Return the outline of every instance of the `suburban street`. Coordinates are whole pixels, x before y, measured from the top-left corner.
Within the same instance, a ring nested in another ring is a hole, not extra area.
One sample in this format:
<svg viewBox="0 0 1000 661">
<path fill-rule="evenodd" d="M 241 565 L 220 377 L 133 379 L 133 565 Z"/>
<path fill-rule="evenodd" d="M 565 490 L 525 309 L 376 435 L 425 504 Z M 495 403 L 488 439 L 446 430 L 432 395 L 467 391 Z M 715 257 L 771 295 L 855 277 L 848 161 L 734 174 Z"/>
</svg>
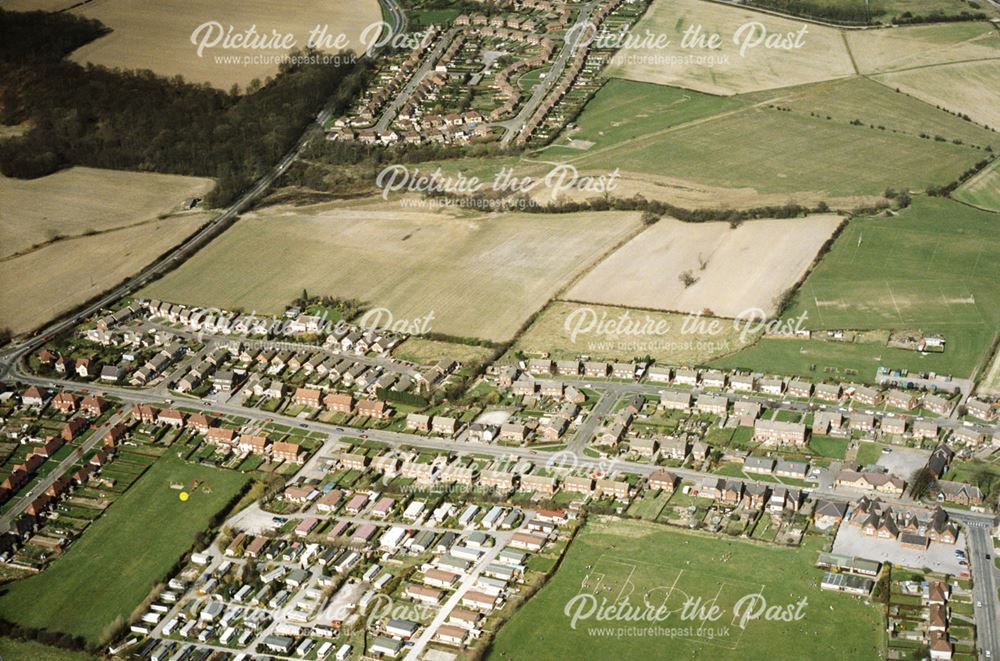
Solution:
<svg viewBox="0 0 1000 661">
<path fill-rule="evenodd" d="M 501 140 L 502 144 L 509 144 L 518 134 L 548 94 L 555 86 L 571 58 L 577 53 L 579 48 L 583 46 L 572 40 L 564 40 L 545 78 L 534 87 L 531 95 L 517 114 L 511 119 L 492 124 L 504 128 L 505 132 Z M 580 8 L 576 21 L 577 26 L 587 23 L 594 9 L 600 4 L 599 0 L 592 1 Z"/>
</svg>

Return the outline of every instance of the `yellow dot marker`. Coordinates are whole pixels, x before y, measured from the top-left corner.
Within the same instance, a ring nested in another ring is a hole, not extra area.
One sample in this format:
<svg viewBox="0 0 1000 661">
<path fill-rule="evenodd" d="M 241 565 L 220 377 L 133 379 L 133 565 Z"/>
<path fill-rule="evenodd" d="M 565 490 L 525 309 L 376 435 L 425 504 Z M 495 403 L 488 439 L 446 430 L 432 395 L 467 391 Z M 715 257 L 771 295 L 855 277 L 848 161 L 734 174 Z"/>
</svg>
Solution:
<svg viewBox="0 0 1000 661">
<path fill-rule="evenodd" d="M 179 499 L 183 502 L 183 501 L 187 501 L 189 499 L 189 495 L 186 491 L 182 491 L 179 495 Z"/>
</svg>

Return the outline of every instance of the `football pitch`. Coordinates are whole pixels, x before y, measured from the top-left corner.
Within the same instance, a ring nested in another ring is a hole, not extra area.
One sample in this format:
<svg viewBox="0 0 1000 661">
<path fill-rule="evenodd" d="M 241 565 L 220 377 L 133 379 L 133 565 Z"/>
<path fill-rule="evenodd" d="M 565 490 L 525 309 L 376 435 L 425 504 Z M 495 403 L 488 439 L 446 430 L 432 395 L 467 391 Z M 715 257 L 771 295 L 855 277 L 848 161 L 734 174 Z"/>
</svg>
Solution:
<svg viewBox="0 0 1000 661">
<path fill-rule="evenodd" d="M 809 536 L 801 549 L 767 546 L 730 538 L 691 533 L 659 524 L 592 517 L 574 540 L 554 577 L 498 631 L 489 658 L 565 659 L 586 648 L 590 658 L 768 659 L 868 659 L 884 657 L 883 620 L 877 606 L 855 597 L 823 591 L 819 586 L 822 573 L 813 566 L 823 541 Z"/>
</svg>

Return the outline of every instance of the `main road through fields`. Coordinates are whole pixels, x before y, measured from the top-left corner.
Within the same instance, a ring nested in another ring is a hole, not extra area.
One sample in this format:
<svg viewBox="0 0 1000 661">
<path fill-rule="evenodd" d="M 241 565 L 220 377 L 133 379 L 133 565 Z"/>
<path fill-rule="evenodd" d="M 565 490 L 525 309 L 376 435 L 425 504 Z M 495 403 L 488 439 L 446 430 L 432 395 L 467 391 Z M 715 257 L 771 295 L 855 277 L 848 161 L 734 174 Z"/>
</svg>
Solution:
<svg viewBox="0 0 1000 661">
<path fill-rule="evenodd" d="M 315 122 L 309 125 L 295 145 L 271 170 L 257 181 L 234 202 L 211 220 L 196 233 L 153 263 L 117 287 L 107 292 L 95 300 L 53 322 L 20 343 L 10 345 L 0 355 L 0 379 L 6 377 L 16 362 L 54 336 L 72 328 L 88 317 L 110 306 L 120 299 L 133 294 L 153 280 L 175 268 L 231 226 L 239 214 L 251 207 L 289 167 L 316 136 L 322 134 L 324 125 L 332 118 L 329 109 L 323 108 L 318 114 Z M 406 29 L 407 20 L 397 0 L 380 0 L 389 14 L 388 28 L 391 38 Z M 374 49 L 365 57 L 376 57 L 381 49 Z"/>
</svg>

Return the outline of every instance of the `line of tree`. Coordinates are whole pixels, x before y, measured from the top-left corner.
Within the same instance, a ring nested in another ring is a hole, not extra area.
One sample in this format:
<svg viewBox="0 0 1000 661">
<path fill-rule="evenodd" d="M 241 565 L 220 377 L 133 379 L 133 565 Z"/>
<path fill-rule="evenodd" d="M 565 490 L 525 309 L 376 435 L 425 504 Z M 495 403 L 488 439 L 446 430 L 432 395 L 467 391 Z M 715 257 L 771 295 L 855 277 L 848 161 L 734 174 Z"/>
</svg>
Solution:
<svg viewBox="0 0 1000 661">
<path fill-rule="evenodd" d="M 81 65 L 61 59 L 66 52 L 106 31 L 98 22 L 62 14 L 0 12 L 0 35 L 16 34 L 13 45 L 4 43 L 0 68 L 3 108 L 0 122 L 12 125 L 28 121 L 33 128 L 21 137 L 0 142 L 0 172 L 9 177 L 36 178 L 73 165 L 215 177 L 219 183 L 207 202 L 215 207 L 228 203 L 253 181 L 267 172 L 293 145 L 327 101 L 334 112 L 342 112 L 366 86 L 372 73 L 370 61 L 346 57 L 335 63 L 291 54 L 273 79 L 251 82 L 243 93 L 236 87 L 227 92 L 202 84 L 189 83 L 179 76 L 168 78 L 146 71 L 128 71 Z"/>
<path fill-rule="evenodd" d="M 833 5 L 805 0 L 747 0 L 746 5 L 771 10 L 787 14 L 826 20 L 832 22 L 847 24 L 870 24 L 876 18 L 885 14 L 885 10 L 878 8 L 870 8 L 860 4 L 856 5 Z"/>
</svg>

